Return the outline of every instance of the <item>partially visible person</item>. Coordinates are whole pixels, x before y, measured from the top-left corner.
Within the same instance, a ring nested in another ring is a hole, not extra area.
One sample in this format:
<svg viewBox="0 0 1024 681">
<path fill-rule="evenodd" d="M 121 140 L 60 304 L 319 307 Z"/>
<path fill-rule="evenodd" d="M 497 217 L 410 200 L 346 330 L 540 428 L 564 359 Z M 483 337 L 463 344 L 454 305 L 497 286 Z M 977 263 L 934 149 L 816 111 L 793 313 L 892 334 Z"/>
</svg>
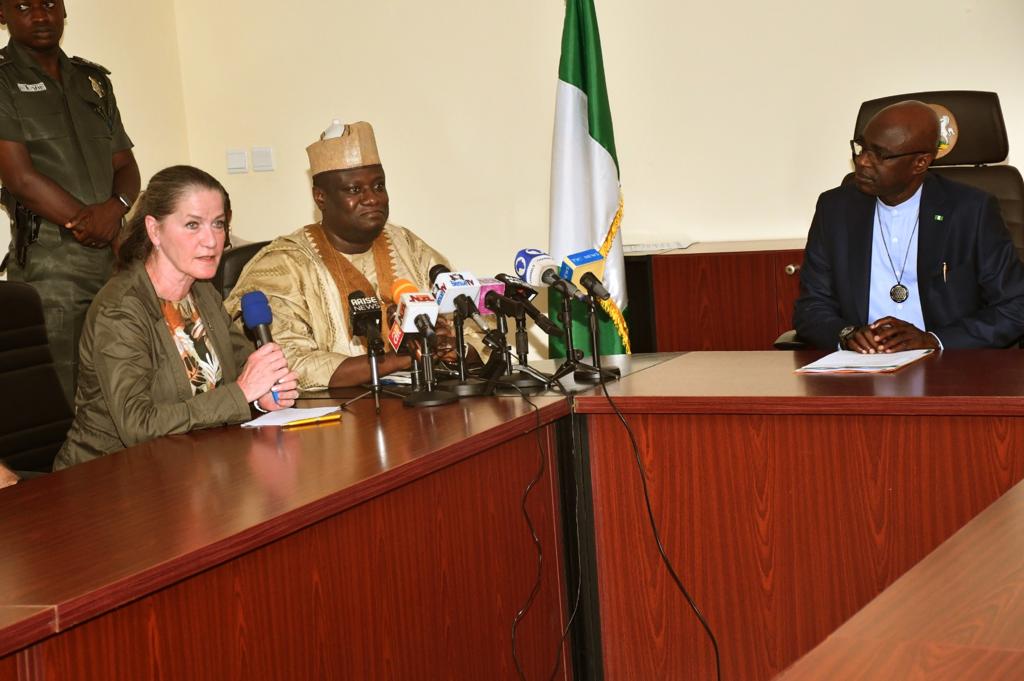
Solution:
<svg viewBox="0 0 1024 681">
<path fill-rule="evenodd" d="M 106 69 L 82 58 L 67 56 L 60 47 L 66 15 L 63 0 L 0 0 L 0 22 L 6 25 L 11 39 L 0 52 L 0 182 L 3 186 L 3 201 L 14 226 L 7 262 L 8 280 L 27 282 L 36 288 L 43 302 L 48 339 L 57 372 L 69 402 L 73 401 L 79 337 L 89 303 L 110 276 L 114 259 L 111 244 L 140 188 L 139 172 Z"/>
<path fill-rule="evenodd" d="M 376 296 L 390 305 L 392 286 L 396 279 L 408 279 L 422 291 L 430 291 L 429 269 L 438 263 L 450 267 L 446 259 L 411 231 L 389 222 L 389 197 L 372 127 L 364 121 L 342 126 L 337 122 L 307 149 L 312 175 L 312 196 L 323 217 L 320 221 L 278 238 L 254 256 L 244 268 L 225 304 L 235 324 L 234 331 L 241 335 L 240 298 L 249 291 L 260 290 L 268 297 L 273 313 L 272 337 L 282 346 L 305 391 L 333 386 L 351 386 L 371 380 L 363 339 L 354 336 L 349 328 L 348 294 L 357 291 Z M 435 357 L 452 358 L 453 334 L 443 317 L 439 319 Z M 410 357 L 389 350 L 378 366 L 381 375 L 410 367 Z M 478 357 L 473 349 L 470 359 Z"/>
<path fill-rule="evenodd" d="M 2 463 L 0 463 L 0 488 L 8 487 L 15 484 L 19 481 L 19 477 Z"/>
<path fill-rule="evenodd" d="M 119 252 L 119 271 L 98 294 L 88 312 L 81 342 L 81 370 L 76 398 L 76 413 L 68 438 L 56 457 L 55 470 L 79 463 L 161 436 L 250 419 L 250 406 L 268 412 L 293 405 L 298 396 L 296 375 L 290 371 L 281 348 L 272 342 L 253 352 L 251 343 L 233 345 L 221 296 L 208 281 L 216 272 L 229 231 L 230 199 L 219 181 L 203 171 L 186 165 L 164 169 L 153 177 L 126 226 Z"/>
<path fill-rule="evenodd" d="M 940 129 L 937 114 L 925 103 L 906 100 L 882 109 L 866 124 L 861 138 L 851 141 L 855 172 L 854 182 L 821 194 L 809 233 L 801 275 L 801 295 L 794 308 L 794 325 L 798 335 L 823 349 L 843 348 L 867 354 L 917 349 L 1007 347 L 1024 335 L 1024 269 L 1004 223 L 997 199 L 982 191 L 927 171 L 937 152 Z"/>
</svg>

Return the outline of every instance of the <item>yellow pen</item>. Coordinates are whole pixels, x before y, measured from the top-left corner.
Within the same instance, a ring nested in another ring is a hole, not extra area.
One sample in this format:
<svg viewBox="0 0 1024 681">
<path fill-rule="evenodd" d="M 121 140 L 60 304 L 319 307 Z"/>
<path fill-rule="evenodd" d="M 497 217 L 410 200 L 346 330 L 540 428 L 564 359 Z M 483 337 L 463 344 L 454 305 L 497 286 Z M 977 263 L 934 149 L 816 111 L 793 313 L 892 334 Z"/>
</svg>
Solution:
<svg viewBox="0 0 1024 681">
<path fill-rule="evenodd" d="M 330 414 L 314 418 L 302 419 L 285 424 L 282 428 L 291 428 L 297 426 L 338 421 L 341 419 L 341 412 L 335 412 Z"/>
</svg>

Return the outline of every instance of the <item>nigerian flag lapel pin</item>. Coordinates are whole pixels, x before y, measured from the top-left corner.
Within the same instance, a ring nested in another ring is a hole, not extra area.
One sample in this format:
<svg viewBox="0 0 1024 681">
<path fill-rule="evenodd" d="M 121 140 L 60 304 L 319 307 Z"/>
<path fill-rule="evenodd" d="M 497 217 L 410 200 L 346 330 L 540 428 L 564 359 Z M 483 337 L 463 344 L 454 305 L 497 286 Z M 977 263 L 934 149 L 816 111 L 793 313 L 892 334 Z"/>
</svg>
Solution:
<svg viewBox="0 0 1024 681">
<path fill-rule="evenodd" d="M 933 216 L 933 220 L 941 222 L 944 220 L 944 216 L 941 214 L 936 214 Z"/>
</svg>

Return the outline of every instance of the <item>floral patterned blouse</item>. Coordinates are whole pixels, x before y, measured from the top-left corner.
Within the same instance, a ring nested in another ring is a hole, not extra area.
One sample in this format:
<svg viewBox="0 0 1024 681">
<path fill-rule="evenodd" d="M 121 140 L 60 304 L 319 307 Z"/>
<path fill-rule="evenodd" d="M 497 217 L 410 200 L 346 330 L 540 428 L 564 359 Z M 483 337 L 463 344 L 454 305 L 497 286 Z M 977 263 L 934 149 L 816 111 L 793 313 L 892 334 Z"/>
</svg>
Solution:
<svg viewBox="0 0 1024 681">
<path fill-rule="evenodd" d="M 180 301 L 159 300 L 166 323 L 184 364 L 185 369 L 194 394 L 205 392 L 217 386 L 222 381 L 222 372 L 220 363 L 211 344 L 208 340 L 206 329 L 190 294 Z"/>
</svg>

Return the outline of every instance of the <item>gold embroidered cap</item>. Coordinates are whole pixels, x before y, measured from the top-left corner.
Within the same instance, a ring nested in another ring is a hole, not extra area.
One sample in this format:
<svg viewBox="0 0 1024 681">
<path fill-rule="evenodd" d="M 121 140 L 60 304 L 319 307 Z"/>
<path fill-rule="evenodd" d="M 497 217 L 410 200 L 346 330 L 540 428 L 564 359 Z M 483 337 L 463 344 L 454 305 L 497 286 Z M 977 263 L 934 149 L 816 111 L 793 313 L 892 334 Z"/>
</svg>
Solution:
<svg viewBox="0 0 1024 681">
<path fill-rule="evenodd" d="M 372 127 L 369 123 L 363 121 L 343 125 L 336 119 L 320 137 L 320 139 L 306 148 L 309 159 L 312 176 L 325 172 L 381 164 Z"/>
</svg>

